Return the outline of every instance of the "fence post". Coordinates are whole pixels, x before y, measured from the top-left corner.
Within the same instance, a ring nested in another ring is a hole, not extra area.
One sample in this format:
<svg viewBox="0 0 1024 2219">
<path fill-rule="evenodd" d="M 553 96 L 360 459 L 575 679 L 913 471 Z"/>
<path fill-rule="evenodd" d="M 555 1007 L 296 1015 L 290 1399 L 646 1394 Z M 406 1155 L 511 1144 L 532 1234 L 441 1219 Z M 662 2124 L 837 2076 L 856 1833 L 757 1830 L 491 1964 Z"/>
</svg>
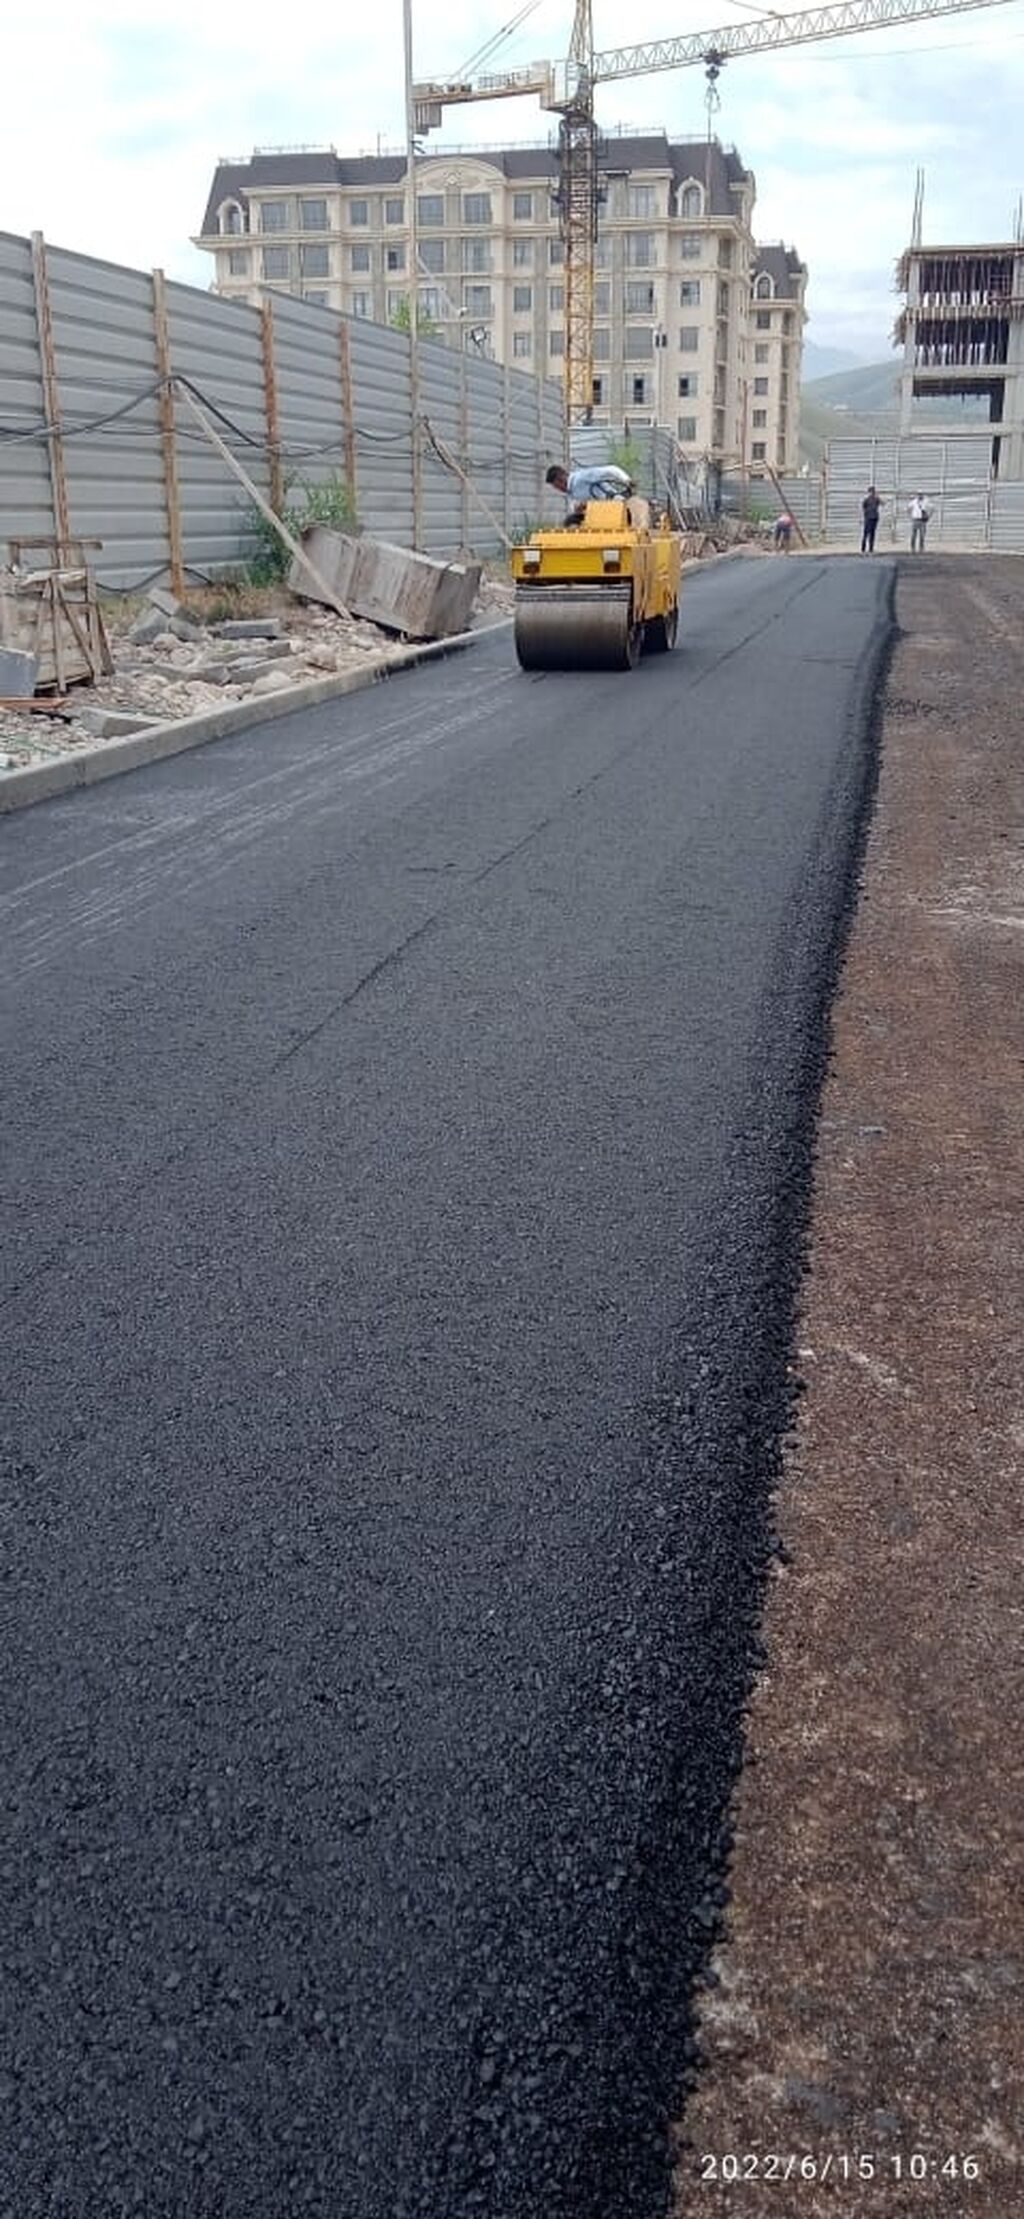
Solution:
<svg viewBox="0 0 1024 2219">
<path fill-rule="evenodd" d="M 175 410 L 172 380 L 173 376 L 167 311 L 165 274 L 162 269 L 153 269 L 152 277 L 154 324 L 158 368 L 161 381 L 159 400 L 165 505 L 168 533 L 171 591 L 179 596 L 185 592 L 185 583 L 176 446 Z"/>
<path fill-rule="evenodd" d="M 339 325 L 339 349 L 343 435 L 344 473 L 354 521 L 357 515 L 356 451 L 350 339 L 348 321 L 342 316 Z"/>
<path fill-rule="evenodd" d="M 35 309 L 40 355 L 45 416 L 49 432 L 47 443 L 54 519 L 57 539 L 61 544 L 59 561 L 70 537 L 70 515 L 48 276 L 45 240 L 41 231 L 32 232 L 31 243 Z"/>
<path fill-rule="evenodd" d="M 413 532 L 412 543 L 414 552 L 422 549 L 423 535 L 423 481 L 420 412 L 421 389 L 420 370 L 420 352 L 418 332 L 410 331 L 408 336 L 411 457 L 411 487 Z"/>
<path fill-rule="evenodd" d="M 507 362 L 503 368 L 502 429 L 502 518 L 506 537 L 510 536 L 510 480 L 512 439 L 511 370 Z"/>
<path fill-rule="evenodd" d="M 461 349 L 459 357 L 460 368 L 458 398 L 458 451 L 462 471 L 467 474 L 460 480 L 460 545 L 463 550 L 468 549 L 470 528 L 469 513 L 469 500 L 467 478 L 469 470 L 469 403 L 467 354 Z"/>
<path fill-rule="evenodd" d="M 283 512 L 285 491 L 281 456 L 274 334 L 273 302 L 265 299 L 260 305 L 262 353 L 269 464 L 270 506 L 278 516 Z"/>
</svg>

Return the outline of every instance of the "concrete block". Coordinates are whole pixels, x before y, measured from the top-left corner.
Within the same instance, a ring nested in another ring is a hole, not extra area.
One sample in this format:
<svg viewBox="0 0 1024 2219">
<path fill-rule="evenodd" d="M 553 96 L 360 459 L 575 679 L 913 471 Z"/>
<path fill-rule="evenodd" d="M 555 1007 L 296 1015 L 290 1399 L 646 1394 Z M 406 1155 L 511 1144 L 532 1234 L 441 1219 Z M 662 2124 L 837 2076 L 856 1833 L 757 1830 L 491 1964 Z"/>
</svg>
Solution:
<svg viewBox="0 0 1024 2219">
<path fill-rule="evenodd" d="M 156 611 L 149 614 L 140 616 L 132 626 L 128 635 L 131 642 L 140 645 L 148 645 L 165 636 L 168 630 L 168 620 L 166 614 Z"/>
<path fill-rule="evenodd" d="M 414 639 L 440 639 L 468 629 L 479 583 L 481 564 L 447 563 L 368 537 L 339 534 L 323 526 L 312 526 L 302 536 L 303 546 L 320 575 L 352 614 Z M 293 560 L 288 583 L 307 599 L 321 599 L 304 566 Z"/>
<path fill-rule="evenodd" d="M 122 737 L 146 730 L 159 720 L 151 716 L 143 716 L 96 707 L 87 707 L 75 713 L 75 722 L 93 736 L 101 739 Z"/>
<path fill-rule="evenodd" d="M 276 618 L 227 620 L 210 627 L 216 635 L 224 639 L 249 640 L 279 640 L 282 636 L 282 623 Z"/>
<path fill-rule="evenodd" d="M 169 617 L 179 616 L 184 613 L 182 605 L 176 596 L 167 588 L 154 586 L 147 592 L 147 598 L 154 608 L 162 612 Z"/>
<path fill-rule="evenodd" d="M 278 663 L 264 669 L 254 680 L 250 690 L 253 695 L 262 695 L 289 689 L 293 684 L 293 677 Z"/>
<path fill-rule="evenodd" d="M 37 657 L 32 653 L 24 650 L 0 646 L 0 699 L 31 699 L 35 693 L 38 671 Z"/>
</svg>

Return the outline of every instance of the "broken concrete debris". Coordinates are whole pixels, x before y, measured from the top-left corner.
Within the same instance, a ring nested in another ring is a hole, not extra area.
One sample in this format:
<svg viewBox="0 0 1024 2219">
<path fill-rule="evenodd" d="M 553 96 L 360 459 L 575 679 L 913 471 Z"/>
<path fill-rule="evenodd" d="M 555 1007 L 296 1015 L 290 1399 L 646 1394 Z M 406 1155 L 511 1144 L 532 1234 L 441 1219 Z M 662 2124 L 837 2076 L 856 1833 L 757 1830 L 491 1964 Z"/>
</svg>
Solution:
<svg viewBox="0 0 1024 2219">
<path fill-rule="evenodd" d="M 38 665 L 38 658 L 28 651 L 0 646 L 0 699 L 25 699 L 33 697 L 36 688 Z"/>
<path fill-rule="evenodd" d="M 468 629 L 480 581 L 482 564 L 445 562 L 363 535 L 341 533 L 315 524 L 301 533 L 302 546 L 320 580 L 352 614 L 373 622 L 412 640 L 429 640 L 450 637 Z M 306 564 L 293 560 L 287 579 L 292 590 L 303 598 L 318 601 L 324 597 Z"/>
</svg>

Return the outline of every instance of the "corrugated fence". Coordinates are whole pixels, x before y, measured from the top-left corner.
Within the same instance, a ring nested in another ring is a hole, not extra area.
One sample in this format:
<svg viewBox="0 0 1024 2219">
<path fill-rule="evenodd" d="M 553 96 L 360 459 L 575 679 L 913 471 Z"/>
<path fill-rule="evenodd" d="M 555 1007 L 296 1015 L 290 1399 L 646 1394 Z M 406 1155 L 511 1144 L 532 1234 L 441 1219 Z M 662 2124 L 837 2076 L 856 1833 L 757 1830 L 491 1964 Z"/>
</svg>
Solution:
<svg viewBox="0 0 1024 2219">
<path fill-rule="evenodd" d="M 564 453 L 563 398 L 559 384 L 424 340 L 414 352 L 407 335 L 281 295 L 257 308 L 110 264 L 0 232 L 0 539 L 74 536 L 103 542 L 94 564 L 103 585 L 124 590 L 162 578 L 201 581 L 243 564 L 252 547 L 252 501 L 187 406 L 191 394 L 260 493 L 276 507 L 287 489 L 341 482 L 350 492 L 359 524 L 377 535 L 443 558 L 466 546 L 489 555 L 552 508 L 543 470 Z"/>
</svg>

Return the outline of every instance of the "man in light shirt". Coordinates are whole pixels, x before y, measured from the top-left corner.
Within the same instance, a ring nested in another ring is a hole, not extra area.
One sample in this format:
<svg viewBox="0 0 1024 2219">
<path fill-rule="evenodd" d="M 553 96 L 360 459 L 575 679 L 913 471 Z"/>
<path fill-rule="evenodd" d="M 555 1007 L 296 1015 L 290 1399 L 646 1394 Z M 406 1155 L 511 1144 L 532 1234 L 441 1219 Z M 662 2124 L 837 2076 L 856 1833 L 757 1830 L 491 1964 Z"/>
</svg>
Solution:
<svg viewBox="0 0 1024 2219">
<path fill-rule="evenodd" d="M 566 524 L 577 524 L 583 520 L 586 503 L 591 500 L 626 498 L 634 492 L 634 483 L 627 473 L 614 464 L 580 465 L 567 472 L 562 465 L 552 464 L 546 472 L 546 482 L 564 493 L 571 506 L 566 518 Z"/>
</svg>

